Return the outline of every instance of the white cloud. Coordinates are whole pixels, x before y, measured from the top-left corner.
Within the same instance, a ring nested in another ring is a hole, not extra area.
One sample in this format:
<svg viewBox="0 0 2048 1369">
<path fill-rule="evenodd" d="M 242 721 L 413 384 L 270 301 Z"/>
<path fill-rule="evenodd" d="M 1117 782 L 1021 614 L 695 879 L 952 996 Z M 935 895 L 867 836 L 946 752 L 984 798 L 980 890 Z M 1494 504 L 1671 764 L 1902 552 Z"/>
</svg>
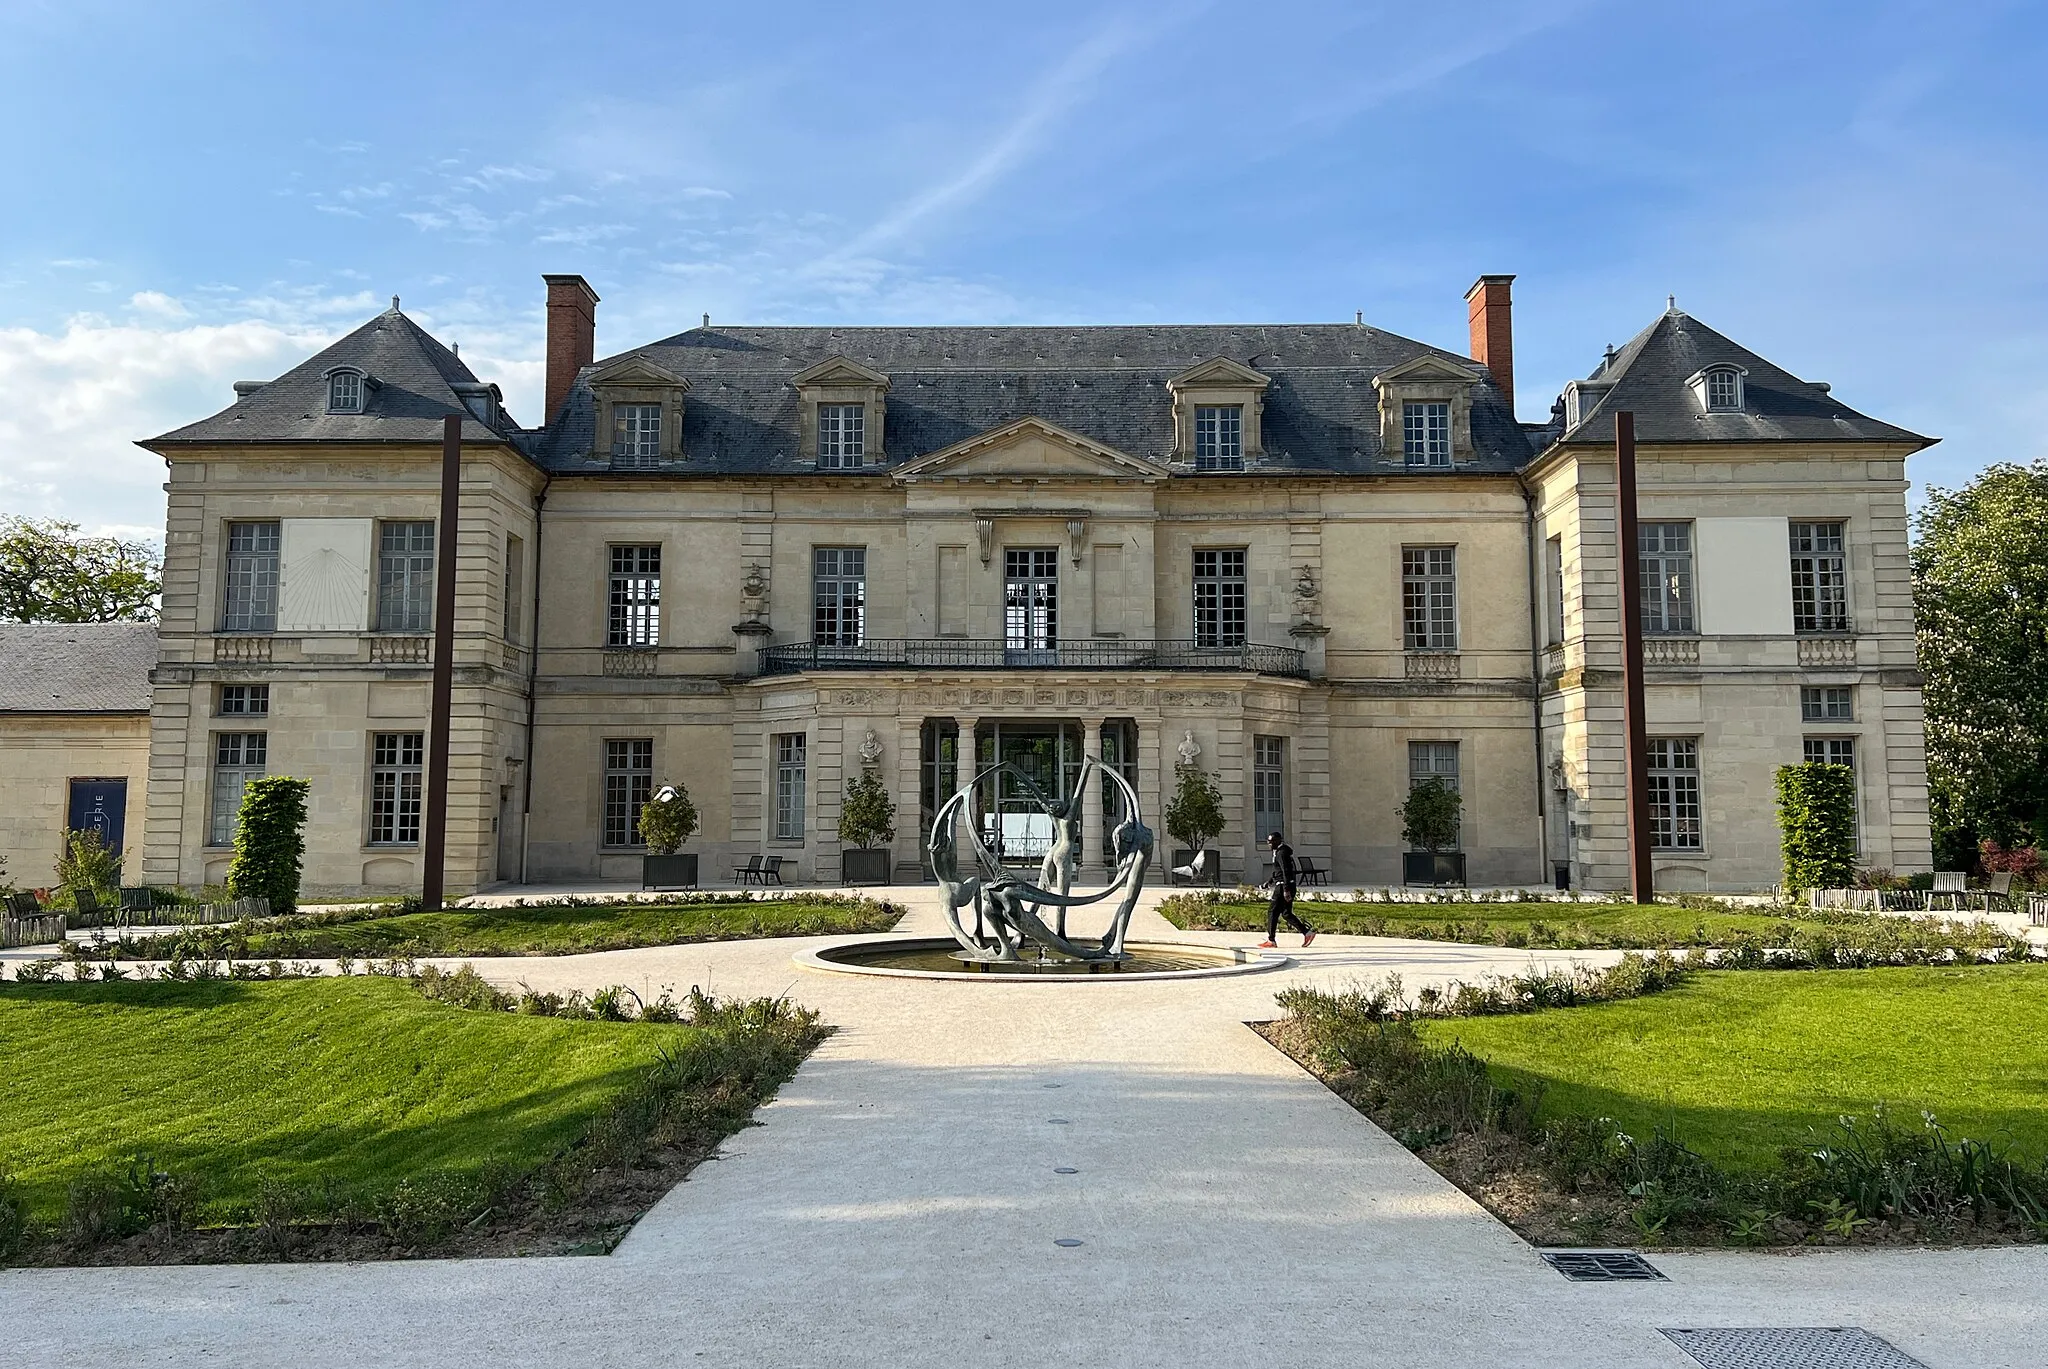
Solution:
<svg viewBox="0 0 2048 1369">
<path fill-rule="evenodd" d="M 159 291 L 147 290 L 132 295 L 129 302 L 130 308 L 137 313 L 164 319 L 180 319 L 189 317 L 189 310 L 176 298 Z"/>
<path fill-rule="evenodd" d="M 232 403 L 234 379 L 271 377 L 330 340 L 330 332 L 303 324 L 253 320 L 224 324 L 125 323 L 79 314 L 57 332 L 0 328 L 0 391 L 9 397 L 0 414 L 0 511 L 19 515 L 64 517 L 97 531 L 147 529 L 161 535 L 163 463 L 132 444 L 212 413 Z"/>
</svg>

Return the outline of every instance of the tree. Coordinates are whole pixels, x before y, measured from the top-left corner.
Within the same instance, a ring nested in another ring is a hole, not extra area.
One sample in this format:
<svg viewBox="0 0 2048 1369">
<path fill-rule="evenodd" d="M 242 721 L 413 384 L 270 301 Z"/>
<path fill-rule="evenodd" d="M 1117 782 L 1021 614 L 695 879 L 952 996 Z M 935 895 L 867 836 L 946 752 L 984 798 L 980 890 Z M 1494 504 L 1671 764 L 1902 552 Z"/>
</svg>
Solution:
<svg viewBox="0 0 2048 1369">
<path fill-rule="evenodd" d="M 0 621 L 69 623 L 155 620 L 161 587 L 161 559 L 149 543 L 83 535 L 75 522 L 0 517 Z"/>
<path fill-rule="evenodd" d="M 868 849 L 894 840 L 895 805 L 886 786 L 874 770 L 865 768 L 848 785 L 837 828 L 840 841 L 857 848 Z"/>
<path fill-rule="evenodd" d="M 234 841 L 235 854 L 227 872 L 228 891 L 233 898 L 265 897 L 273 914 L 291 913 L 297 904 L 304 845 L 303 837 L 309 781 L 281 776 L 268 776 L 250 780 L 243 794 Z"/>
<path fill-rule="evenodd" d="M 68 833 L 57 864 L 58 883 L 67 888 L 88 887 L 96 891 L 110 893 L 118 890 L 120 881 L 121 851 L 108 847 L 98 830 L 84 829 Z"/>
<path fill-rule="evenodd" d="M 1968 868 L 1983 838 L 2009 848 L 2048 842 L 2048 460 L 2027 466 L 1995 464 L 1957 491 L 1929 488 L 1912 553 L 1919 660 L 1924 686 L 1930 800 L 1937 859 L 1943 868 Z"/>
<path fill-rule="evenodd" d="M 639 830 L 649 852 L 656 855 L 671 855 L 699 829 L 699 812 L 681 783 L 665 785 L 642 805 L 638 819 Z"/>
<path fill-rule="evenodd" d="M 1221 832 L 1225 824 L 1220 791 L 1213 778 L 1196 763 L 1183 762 L 1176 765 L 1176 792 L 1164 810 L 1164 823 L 1169 834 L 1195 851 L 1203 850 L 1209 841 Z"/>
<path fill-rule="evenodd" d="M 1413 785 L 1397 812 L 1403 822 L 1402 835 L 1409 848 L 1434 854 L 1457 842 L 1462 805 L 1462 795 L 1441 776 L 1430 776 Z"/>
<path fill-rule="evenodd" d="M 1849 888 L 1855 874 L 1857 812 L 1854 772 L 1849 766 L 1813 762 L 1778 767 L 1776 788 L 1785 889 Z"/>
</svg>

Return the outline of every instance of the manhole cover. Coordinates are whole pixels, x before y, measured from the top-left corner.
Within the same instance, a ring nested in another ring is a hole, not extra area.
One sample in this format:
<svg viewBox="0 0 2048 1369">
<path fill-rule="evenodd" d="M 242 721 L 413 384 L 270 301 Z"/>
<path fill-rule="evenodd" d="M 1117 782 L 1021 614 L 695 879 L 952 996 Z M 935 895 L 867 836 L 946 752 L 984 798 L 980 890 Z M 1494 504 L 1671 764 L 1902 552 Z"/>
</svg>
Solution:
<svg viewBox="0 0 2048 1369">
<path fill-rule="evenodd" d="M 1611 1250 L 1544 1250 L 1539 1253 L 1548 1264 L 1572 1281 L 1637 1281 L 1664 1280 L 1665 1276 L 1636 1252 Z"/>
<path fill-rule="evenodd" d="M 1926 1369 L 1924 1363 L 1898 1350 L 1885 1340 L 1857 1327 L 1808 1327 L 1804 1328 L 1663 1328 L 1662 1333 L 1705 1369 Z"/>
</svg>

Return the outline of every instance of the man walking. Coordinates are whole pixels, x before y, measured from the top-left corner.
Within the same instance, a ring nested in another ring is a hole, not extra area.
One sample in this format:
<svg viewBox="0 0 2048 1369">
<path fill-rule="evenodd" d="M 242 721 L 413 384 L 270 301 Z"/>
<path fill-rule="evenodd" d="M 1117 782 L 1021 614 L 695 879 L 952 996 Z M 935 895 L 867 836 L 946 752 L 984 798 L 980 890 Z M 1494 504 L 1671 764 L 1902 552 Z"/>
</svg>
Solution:
<svg viewBox="0 0 2048 1369">
<path fill-rule="evenodd" d="M 1268 837 L 1268 845 L 1274 856 L 1272 874 L 1267 882 L 1271 892 L 1266 939 L 1260 944 L 1261 948 L 1275 948 L 1279 921 L 1283 916 L 1294 929 L 1302 934 L 1304 948 L 1311 945 L 1317 933 L 1293 912 L 1297 889 L 1297 870 L 1293 851 L 1278 831 Z"/>
</svg>

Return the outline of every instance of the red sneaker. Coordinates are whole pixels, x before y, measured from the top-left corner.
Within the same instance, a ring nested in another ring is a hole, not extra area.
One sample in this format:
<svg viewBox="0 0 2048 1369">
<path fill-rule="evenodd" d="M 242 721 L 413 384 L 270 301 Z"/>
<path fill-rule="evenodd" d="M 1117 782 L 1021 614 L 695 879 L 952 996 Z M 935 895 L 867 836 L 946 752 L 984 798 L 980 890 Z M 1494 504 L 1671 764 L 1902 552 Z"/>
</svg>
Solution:
<svg viewBox="0 0 2048 1369">
<path fill-rule="evenodd" d="M 1267 949 L 1276 948 L 1276 942 L 1269 940 L 1258 943 L 1258 948 Z"/>
<path fill-rule="evenodd" d="M 1316 933 L 1312 931 L 1304 934 L 1303 948 L 1306 948 L 1312 944 L 1316 937 Z"/>
</svg>

